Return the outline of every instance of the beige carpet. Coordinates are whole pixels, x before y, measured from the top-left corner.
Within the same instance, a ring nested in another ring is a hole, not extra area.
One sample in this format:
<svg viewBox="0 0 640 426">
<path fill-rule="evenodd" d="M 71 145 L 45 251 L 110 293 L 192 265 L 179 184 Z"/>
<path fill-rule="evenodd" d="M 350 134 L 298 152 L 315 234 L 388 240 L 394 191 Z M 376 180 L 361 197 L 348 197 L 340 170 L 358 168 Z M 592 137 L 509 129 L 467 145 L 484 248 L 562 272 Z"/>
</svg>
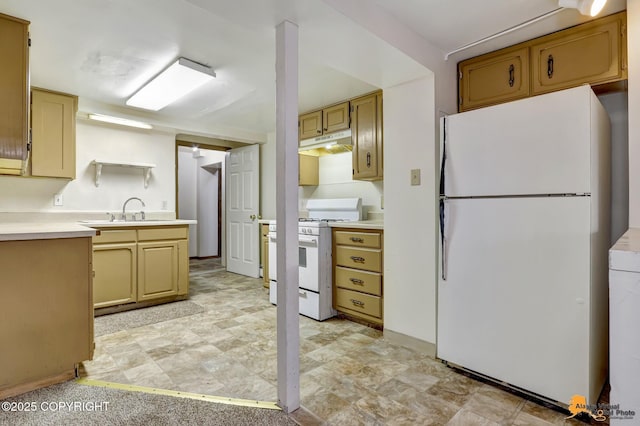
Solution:
<svg viewBox="0 0 640 426">
<path fill-rule="evenodd" d="M 41 389 L 0 401 L 0 425 L 22 426 L 69 425 L 230 425 L 297 425 L 285 412 L 278 410 L 238 406 L 168 396 L 83 385 L 72 381 Z"/>
<path fill-rule="evenodd" d="M 100 316 L 94 319 L 94 336 L 100 336 L 147 325 L 201 313 L 205 311 L 203 307 L 190 301 L 186 300 L 124 312 Z"/>
</svg>

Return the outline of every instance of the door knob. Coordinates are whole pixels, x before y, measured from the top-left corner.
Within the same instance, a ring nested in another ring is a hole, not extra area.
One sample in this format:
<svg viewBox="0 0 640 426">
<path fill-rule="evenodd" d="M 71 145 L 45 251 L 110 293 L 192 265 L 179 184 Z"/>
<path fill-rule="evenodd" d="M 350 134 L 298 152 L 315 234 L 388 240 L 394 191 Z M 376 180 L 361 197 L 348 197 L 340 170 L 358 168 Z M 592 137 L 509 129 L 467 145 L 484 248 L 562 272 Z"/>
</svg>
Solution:
<svg viewBox="0 0 640 426">
<path fill-rule="evenodd" d="M 256 216 L 257 215 L 254 214 L 250 215 L 250 219 L 253 220 L 257 219 L 256 218 Z"/>
</svg>

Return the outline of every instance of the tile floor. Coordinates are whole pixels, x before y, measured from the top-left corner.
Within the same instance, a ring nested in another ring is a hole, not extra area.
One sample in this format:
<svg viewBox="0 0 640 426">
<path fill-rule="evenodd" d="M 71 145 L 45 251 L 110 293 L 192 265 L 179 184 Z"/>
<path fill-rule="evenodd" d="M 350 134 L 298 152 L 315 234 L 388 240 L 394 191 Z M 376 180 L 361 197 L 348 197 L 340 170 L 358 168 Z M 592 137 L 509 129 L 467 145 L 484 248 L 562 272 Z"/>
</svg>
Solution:
<svg viewBox="0 0 640 426">
<path fill-rule="evenodd" d="M 574 419 L 564 420 L 565 414 L 549 409 L 491 385 L 465 376 L 418 352 L 389 342 L 380 331 L 342 319 L 335 319 L 319 322 L 300 316 L 301 355 L 301 401 L 303 406 L 318 417 L 299 414 L 293 416 L 302 424 L 362 425 L 539 425 L 581 424 Z M 262 285 L 262 281 L 226 272 L 215 259 L 191 261 L 191 301 L 205 307 L 203 313 L 96 337 L 95 359 L 84 364 L 88 377 L 94 379 L 238 398 L 271 401 L 277 400 L 276 375 L 276 309 L 268 302 L 268 292 Z"/>
</svg>

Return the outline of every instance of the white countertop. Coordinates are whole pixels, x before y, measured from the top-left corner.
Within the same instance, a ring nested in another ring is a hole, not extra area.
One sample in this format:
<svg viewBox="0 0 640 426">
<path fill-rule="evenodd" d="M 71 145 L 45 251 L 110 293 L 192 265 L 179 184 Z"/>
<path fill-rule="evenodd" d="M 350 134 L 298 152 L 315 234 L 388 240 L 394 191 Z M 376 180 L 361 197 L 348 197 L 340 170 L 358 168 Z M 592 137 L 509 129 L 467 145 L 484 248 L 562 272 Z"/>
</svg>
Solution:
<svg viewBox="0 0 640 426">
<path fill-rule="evenodd" d="M 197 224 L 197 220 L 176 219 L 178 220 L 156 220 L 134 221 L 120 221 L 94 220 L 78 221 L 78 224 L 87 227 L 94 228 L 139 227 L 160 226 L 183 225 Z"/>
<path fill-rule="evenodd" d="M 609 268 L 615 270 L 640 272 L 640 228 L 630 228 L 620 238 L 609 251 Z"/>
<path fill-rule="evenodd" d="M 334 222 L 330 222 L 329 226 L 333 228 L 356 228 L 367 229 L 384 230 L 384 220 L 364 220 L 362 221 L 352 221 Z"/>
<path fill-rule="evenodd" d="M 0 241 L 34 240 L 47 239 L 93 237 L 96 233 L 94 229 L 74 223 L 45 223 L 39 222 L 37 223 L 0 223 Z"/>
</svg>

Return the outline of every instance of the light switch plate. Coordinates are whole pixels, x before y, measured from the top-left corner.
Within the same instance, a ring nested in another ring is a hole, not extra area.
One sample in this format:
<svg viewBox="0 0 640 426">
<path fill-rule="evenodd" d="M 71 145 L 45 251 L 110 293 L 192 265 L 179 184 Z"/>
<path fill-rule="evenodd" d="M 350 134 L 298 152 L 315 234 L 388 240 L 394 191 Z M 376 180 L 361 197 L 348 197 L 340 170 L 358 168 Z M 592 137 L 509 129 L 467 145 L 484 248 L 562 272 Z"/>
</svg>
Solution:
<svg viewBox="0 0 640 426">
<path fill-rule="evenodd" d="M 413 186 L 422 184 L 421 183 L 421 173 L 420 169 L 412 169 L 411 172 L 411 185 Z"/>
<path fill-rule="evenodd" d="M 54 194 L 53 205 L 56 206 L 63 206 L 63 198 L 62 194 Z"/>
</svg>

